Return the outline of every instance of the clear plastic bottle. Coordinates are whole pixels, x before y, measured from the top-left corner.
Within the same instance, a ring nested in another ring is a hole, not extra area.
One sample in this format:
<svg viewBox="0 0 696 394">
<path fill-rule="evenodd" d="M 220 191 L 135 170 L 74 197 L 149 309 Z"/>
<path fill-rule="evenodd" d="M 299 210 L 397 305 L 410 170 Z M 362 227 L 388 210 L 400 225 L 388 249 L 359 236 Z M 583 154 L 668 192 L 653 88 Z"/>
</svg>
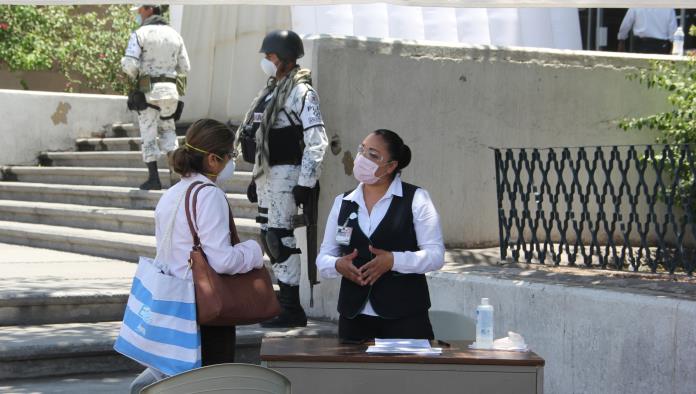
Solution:
<svg viewBox="0 0 696 394">
<path fill-rule="evenodd" d="M 673 39 L 672 51 L 672 55 L 683 56 L 684 54 L 684 33 L 681 26 L 677 28 L 674 34 Z"/>
<path fill-rule="evenodd" d="M 494 310 L 493 306 L 489 304 L 489 298 L 482 298 L 481 303 L 476 310 L 477 319 L 476 328 L 476 347 L 489 349 L 492 348 L 493 342 L 493 318 Z"/>
</svg>

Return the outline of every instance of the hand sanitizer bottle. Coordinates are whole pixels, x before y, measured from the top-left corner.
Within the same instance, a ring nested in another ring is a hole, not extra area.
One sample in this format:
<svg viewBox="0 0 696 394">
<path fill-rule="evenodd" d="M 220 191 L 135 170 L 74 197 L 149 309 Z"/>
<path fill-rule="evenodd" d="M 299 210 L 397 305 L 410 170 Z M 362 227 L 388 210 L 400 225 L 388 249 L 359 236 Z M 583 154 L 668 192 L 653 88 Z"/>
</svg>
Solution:
<svg viewBox="0 0 696 394">
<path fill-rule="evenodd" d="M 684 33 L 681 26 L 677 28 L 677 29 L 673 36 L 672 55 L 683 56 L 684 54 Z"/>
<path fill-rule="evenodd" d="M 477 319 L 476 330 L 476 347 L 483 349 L 491 349 L 493 344 L 493 316 L 494 310 L 493 306 L 489 304 L 489 298 L 482 298 L 481 303 L 476 310 Z"/>
</svg>

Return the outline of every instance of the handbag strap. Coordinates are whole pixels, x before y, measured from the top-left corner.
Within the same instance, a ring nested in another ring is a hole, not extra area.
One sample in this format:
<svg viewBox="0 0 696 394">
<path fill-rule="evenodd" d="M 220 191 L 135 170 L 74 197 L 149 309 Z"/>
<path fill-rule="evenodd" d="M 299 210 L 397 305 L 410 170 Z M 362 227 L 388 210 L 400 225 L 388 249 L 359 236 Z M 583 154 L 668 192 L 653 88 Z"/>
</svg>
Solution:
<svg viewBox="0 0 696 394">
<path fill-rule="evenodd" d="M 204 183 L 200 181 L 194 181 L 189 187 L 186 193 L 185 211 L 190 231 L 192 235 L 194 247 L 200 248 L 201 247 L 199 235 L 195 228 L 194 224 L 197 223 L 197 198 L 199 193 L 203 188 L 211 186 L 215 188 L 215 185 L 211 183 Z M 226 200 L 228 205 L 230 237 L 232 245 L 240 244 L 240 241 L 229 202 Z M 191 212 L 191 206 L 193 210 L 193 218 Z"/>
</svg>

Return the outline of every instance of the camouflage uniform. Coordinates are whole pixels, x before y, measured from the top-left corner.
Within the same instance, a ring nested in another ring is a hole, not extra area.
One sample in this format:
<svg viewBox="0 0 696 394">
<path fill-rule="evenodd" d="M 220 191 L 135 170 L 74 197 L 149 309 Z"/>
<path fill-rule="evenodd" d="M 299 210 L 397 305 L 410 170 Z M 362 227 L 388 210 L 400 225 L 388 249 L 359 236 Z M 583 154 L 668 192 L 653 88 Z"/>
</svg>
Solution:
<svg viewBox="0 0 696 394">
<path fill-rule="evenodd" d="M 270 167 L 269 173 L 265 173 L 256 180 L 260 216 L 265 219 L 261 222 L 261 227 L 264 232 L 271 228 L 276 228 L 290 230 L 294 229 L 293 218 L 297 213 L 297 207 L 292 192 L 296 185 L 314 187 L 320 175 L 320 168 L 328 142 L 320 110 L 318 95 L 310 85 L 302 83 L 295 86 L 291 92 L 283 108 L 279 113 L 272 127 L 278 129 L 294 125 L 301 124 L 304 131 L 303 136 L 305 146 L 302 158 L 301 165 L 277 165 Z M 292 286 L 298 286 L 300 279 L 300 254 L 291 254 L 286 260 L 275 262 L 273 269 L 275 275 L 279 281 Z M 296 248 L 296 240 L 293 234 L 280 239 L 284 246 L 292 249 Z M 270 100 L 270 96 L 265 99 Z"/>
<path fill-rule="evenodd" d="M 154 15 L 145 20 L 142 26 L 132 33 L 124 56 L 121 60 L 123 71 L 133 79 L 145 76 L 158 78 L 162 77 L 175 79 L 177 75 L 188 73 L 190 65 L 186 49 L 182 37 L 171 27 L 164 23 L 162 17 Z M 150 91 L 145 93 L 147 102 L 161 109 L 148 108 L 138 113 L 138 117 L 142 141 L 143 161 L 147 163 L 157 161 L 162 151 L 166 153 L 176 149 L 177 145 L 175 130 L 175 123 L 173 119 L 164 119 L 174 114 L 179 100 L 176 84 L 172 82 L 158 82 L 153 84 Z M 158 131 L 160 135 L 158 147 L 157 141 Z"/>
</svg>

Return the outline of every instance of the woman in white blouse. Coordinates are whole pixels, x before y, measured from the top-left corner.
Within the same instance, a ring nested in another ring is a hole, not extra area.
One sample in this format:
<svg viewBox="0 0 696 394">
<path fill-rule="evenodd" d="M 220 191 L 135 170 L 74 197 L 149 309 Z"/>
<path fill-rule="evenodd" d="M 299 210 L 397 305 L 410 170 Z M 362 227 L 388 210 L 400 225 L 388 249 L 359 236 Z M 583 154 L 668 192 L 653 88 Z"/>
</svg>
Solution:
<svg viewBox="0 0 696 394">
<path fill-rule="evenodd" d="M 201 119 L 192 124 L 187 131 L 185 144 L 170 155 L 170 164 L 175 172 L 182 176 L 181 180 L 162 195 L 155 210 L 157 254 L 164 257 L 171 274 L 180 278 L 193 280 L 187 263 L 193 243 L 185 212 L 184 199 L 186 191 L 193 182 L 213 183 L 226 181 L 232 177 L 235 168 L 234 133 L 224 124 L 212 119 Z M 204 187 L 199 192 L 196 204 L 197 216 L 196 222 L 201 244 L 210 265 L 216 272 L 224 274 L 244 273 L 263 265 L 263 257 L 260 245 L 251 239 L 232 246 L 229 223 L 228 204 L 225 192 L 220 187 Z M 233 362 L 236 338 L 235 327 L 200 326 L 202 365 Z M 147 368 L 131 385 L 131 392 L 137 392 L 147 385 L 163 377 L 157 372 Z"/>
<path fill-rule="evenodd" d="M 428 315 L 430 300 L 425 273 L 439 270 L 444 262 L 444 246 L 438 214 L 426 190 L 401 181 L 400 173 L 411 161 L 411 150 L 394 131 L 380 129 L 368 135 L 359 147 L 353 170 L 354 176 L 361 183 L 351 192 L 337 196 L 328 218 L 324 237 L 317 263 L 319 271 L 324 278 L 342 277 L 338 303 L 339 321 L 339 337 L 345 341 L 356 342 L 379 338 L 401 338 L 434 339 Z"/>
</svg>

